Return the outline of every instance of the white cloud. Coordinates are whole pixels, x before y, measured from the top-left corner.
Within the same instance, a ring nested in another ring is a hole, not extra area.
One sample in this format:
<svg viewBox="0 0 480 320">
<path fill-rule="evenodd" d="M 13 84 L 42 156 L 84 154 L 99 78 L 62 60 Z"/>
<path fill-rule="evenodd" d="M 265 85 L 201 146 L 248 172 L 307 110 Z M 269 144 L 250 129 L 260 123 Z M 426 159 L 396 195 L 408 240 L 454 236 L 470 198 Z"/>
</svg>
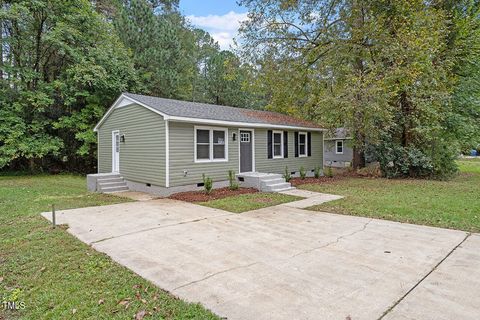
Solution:
<svg viewBox="0 0 480 320">
<path fill-rule="evenodd" d="M 212 37 L 217 41 L 222 49 L 228 49 L 231 44 L 233 44 L 233 39 L 237 34 L 240 26 L 240 22 L 247 19 L 247 13 L 238 13 L 231 11 L 223 15 L 216 15 L 200 16 L 190 15 L 186 17 L 192 24 L 209 32 Z"/>
</svg>

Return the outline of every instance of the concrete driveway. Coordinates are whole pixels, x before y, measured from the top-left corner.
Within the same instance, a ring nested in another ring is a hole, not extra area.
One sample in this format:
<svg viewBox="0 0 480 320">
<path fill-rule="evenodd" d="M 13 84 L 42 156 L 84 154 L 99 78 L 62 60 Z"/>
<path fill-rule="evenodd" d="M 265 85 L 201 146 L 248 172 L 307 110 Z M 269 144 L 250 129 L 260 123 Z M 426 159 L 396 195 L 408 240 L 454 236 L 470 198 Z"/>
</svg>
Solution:
<svg viewBox="0 0 480 320">
<path fill-rule="evenodd" d="M 69 232 L 160 287 L 187 301 L 199 302 L 220 316 L 232 319 L 474 319 L 480 318 L 480 236 L 458 231 L 412 225 L 372 219 L 306 211 L 296 207 L 306 205 L 309 201 L 276 206 L 241 214 L 236 214 L 173 200 L 161 199 L 148 201 L 62 211 L 57 214 L 57 222 L 70 224 Z"/>
</svg>

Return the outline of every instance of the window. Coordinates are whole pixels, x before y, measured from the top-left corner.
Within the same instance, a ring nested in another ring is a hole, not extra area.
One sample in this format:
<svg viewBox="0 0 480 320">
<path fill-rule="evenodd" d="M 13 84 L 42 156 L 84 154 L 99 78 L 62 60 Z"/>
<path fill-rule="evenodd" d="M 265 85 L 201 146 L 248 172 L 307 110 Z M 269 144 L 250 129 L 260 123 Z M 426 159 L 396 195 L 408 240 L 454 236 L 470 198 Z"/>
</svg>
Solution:
<svg viewBox="0 0 480 320">
<path fill-rule="evenodd" d="M 273 151 L 273 158 L 283 158 L 283 132 L 279 131 L 273 131 L 273 141 L 272 145 Z"/>
<path fill-rule="evenodd" d="M 241 142 L 245 142 L 246 143 L 250 142 L 250 133 L 248 132 L 241 132 L 240 139 Z"/>
<path fill-rule="evenodd" d="M 300 132 L 299 134 L 298 147 L 298 151 L 299 157 L 306 157 L 307 155 L 307 147 L 308 149 L 307 142 L 307 134 L 304 132 Z"/>
<path fill-rule="evenodd" d="M 195 157 L 194 161 L 197 162 L 224 161 L 228 161 L 227 156 L 228 151 L 227 144 L 228 134 L 228 130 L 223 128 L 195 127 Z"/>
<path fill-rule="evenodd" d="M 343 154 L 343 140 L 336 140 L 336 154 Z"/>
</svg>

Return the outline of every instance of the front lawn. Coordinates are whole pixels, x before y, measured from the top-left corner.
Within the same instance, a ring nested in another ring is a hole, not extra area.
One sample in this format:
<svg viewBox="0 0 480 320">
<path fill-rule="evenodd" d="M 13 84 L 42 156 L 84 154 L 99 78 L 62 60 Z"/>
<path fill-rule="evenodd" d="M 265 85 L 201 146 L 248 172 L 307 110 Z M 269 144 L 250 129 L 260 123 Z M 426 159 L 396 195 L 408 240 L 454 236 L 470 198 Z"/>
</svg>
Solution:
<svg viewBox="0 0 480 320">
<path fill-rule="evenodd" d="M 278 193 L 253 193 L 249 194 L 244 194 L 237 196 L 228 197 L 221 199 L 213 200 L 199 203 L 199 204 L 210 207 L 224 210 L 236 213 L 239 213 L 262 208 L 277 205 L 284 203 L 295 201 L 303 199 L 303 198 L 295 196 Z"/>
<path fill-rule="evenodd" d="M 112 318 L 131 319 L 137 314 L 140 319 L 143 313 L 147 319 L 219 319 L 199 304 L 189 304 L 172 296 L 125 268 L 112 261 L 109 257 L 96 251 L 67 233 L 62 226 L 53 230 L 48 222 L 38 214 L 43 211 L 49 211 L 52 203 L 59 209 L 104 205 L 128 201 L 127 199 L 101 194 L 92 194 L 87 192 L 85 178 L 71 175 L 47 176 L 5 176 L 0 176 L 0 301 L 0 319 L 108 319 Z M 25 304 L 25 309 L 17 311 L 4 311 L 3 301 L 15 299 Z"/>
<path fill-rule="evenodd" d="M 393 220 L 403 222 L 428 225 L 447 228 L 457 229 L 474 232 L 480 232 L 480 160 L 459 160 L 460 174 L 451 180 L 447 181 L 404 179 L 396 179 L 352 178 L 348 177 L 327 183 L 321 184 L 309 184 L 300 186 L 299 188 L 320 192 L 343 195 L 345 198 L 309 208 L 312 210 L 354 215 Z"/>
</svg>

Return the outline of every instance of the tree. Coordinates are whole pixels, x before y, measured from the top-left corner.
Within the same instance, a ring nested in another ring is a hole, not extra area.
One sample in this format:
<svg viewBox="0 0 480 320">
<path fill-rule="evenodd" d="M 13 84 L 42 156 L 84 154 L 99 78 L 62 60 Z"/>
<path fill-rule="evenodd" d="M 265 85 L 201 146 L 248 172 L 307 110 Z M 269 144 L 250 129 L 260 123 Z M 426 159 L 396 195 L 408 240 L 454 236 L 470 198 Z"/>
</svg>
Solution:
<svg viewBox="0 0 480 320">
<path fill-rule="evenodd" d="M 129 48 L 133 53 L 134 64 L 144 87 L 143 91 L 153 95 L 172 98 L 177 98 L 183 94 L 179 90 L 188 59 L 183 53 L 181 39 L 181 34 L 183 30 L 183 19 L 178 13 L 170 11 L 171 7 L 166 8 L 158 2 L 153 3 L 147 0 L 132 0 L 122 4 L 114 21 L 116 30 L 125 46 Z"/>
<path fill-rule="evenodd" d="M 399 152 L 394 153 L 396 158 L 385 163 L 402 163 L 402 175 L 440 176 L 454 171 L 454 149 L 446 125 L 461 114 L 451 104 L 452 92 L 456 82 L 450 75 L 456 63 L 448 44 L 448 29 L 451 11 L 420 0 L 408 1 L 396 1 L 382 0 L 365 2 L 356 0 L 280 1 L 249 0 L 241 3 L 250 9 L 249 20 L 241 27 L 245 40 L 245 55 L 255 58 L 253 62 L 262 66 L 263 76 L 271 89 L 271 107 L 310 118 L 332 127 L 345 126 L 351 129 L 354 139 L 354 167 L 364 166 L 364 152 L 367 147 L 376 146 L 378 156 L 386 154 L 380 151 L 394 146 Z M 430 163 L 420 170 L 417 161 Z M 473 119 L 474 114 L 470 113 L 467 118 Z"/>
<path fill-rule="evenodd" d="M 0 96 L 2 119 L 9 119 L 0 123 L 0 168 L 8 165 L 21 168 L 27 163 L 32 171 L 36 166 L 47 167 L 50 163 L 58 166 L 68 162 L 72 169 L 83 170 L 92 167 L 95 162 L 95 154 L 91 151 L 95 141 L 91 129 L 115 97 L 121 92 L 136 86 L 136 74 L 130 61 L 130 57 L 107 21 L 96 12 L 89 1 L 83 0 L 73 2 L 20 0 L 22 1 L 4 1 L 1 10 L 4 32 L 4 47 L 3 76 Z M 84 109 L 95 110 L 87 114 Z M 90 153 L 86 154 L 84 149 L 90 149 Z"/>
</svg>

